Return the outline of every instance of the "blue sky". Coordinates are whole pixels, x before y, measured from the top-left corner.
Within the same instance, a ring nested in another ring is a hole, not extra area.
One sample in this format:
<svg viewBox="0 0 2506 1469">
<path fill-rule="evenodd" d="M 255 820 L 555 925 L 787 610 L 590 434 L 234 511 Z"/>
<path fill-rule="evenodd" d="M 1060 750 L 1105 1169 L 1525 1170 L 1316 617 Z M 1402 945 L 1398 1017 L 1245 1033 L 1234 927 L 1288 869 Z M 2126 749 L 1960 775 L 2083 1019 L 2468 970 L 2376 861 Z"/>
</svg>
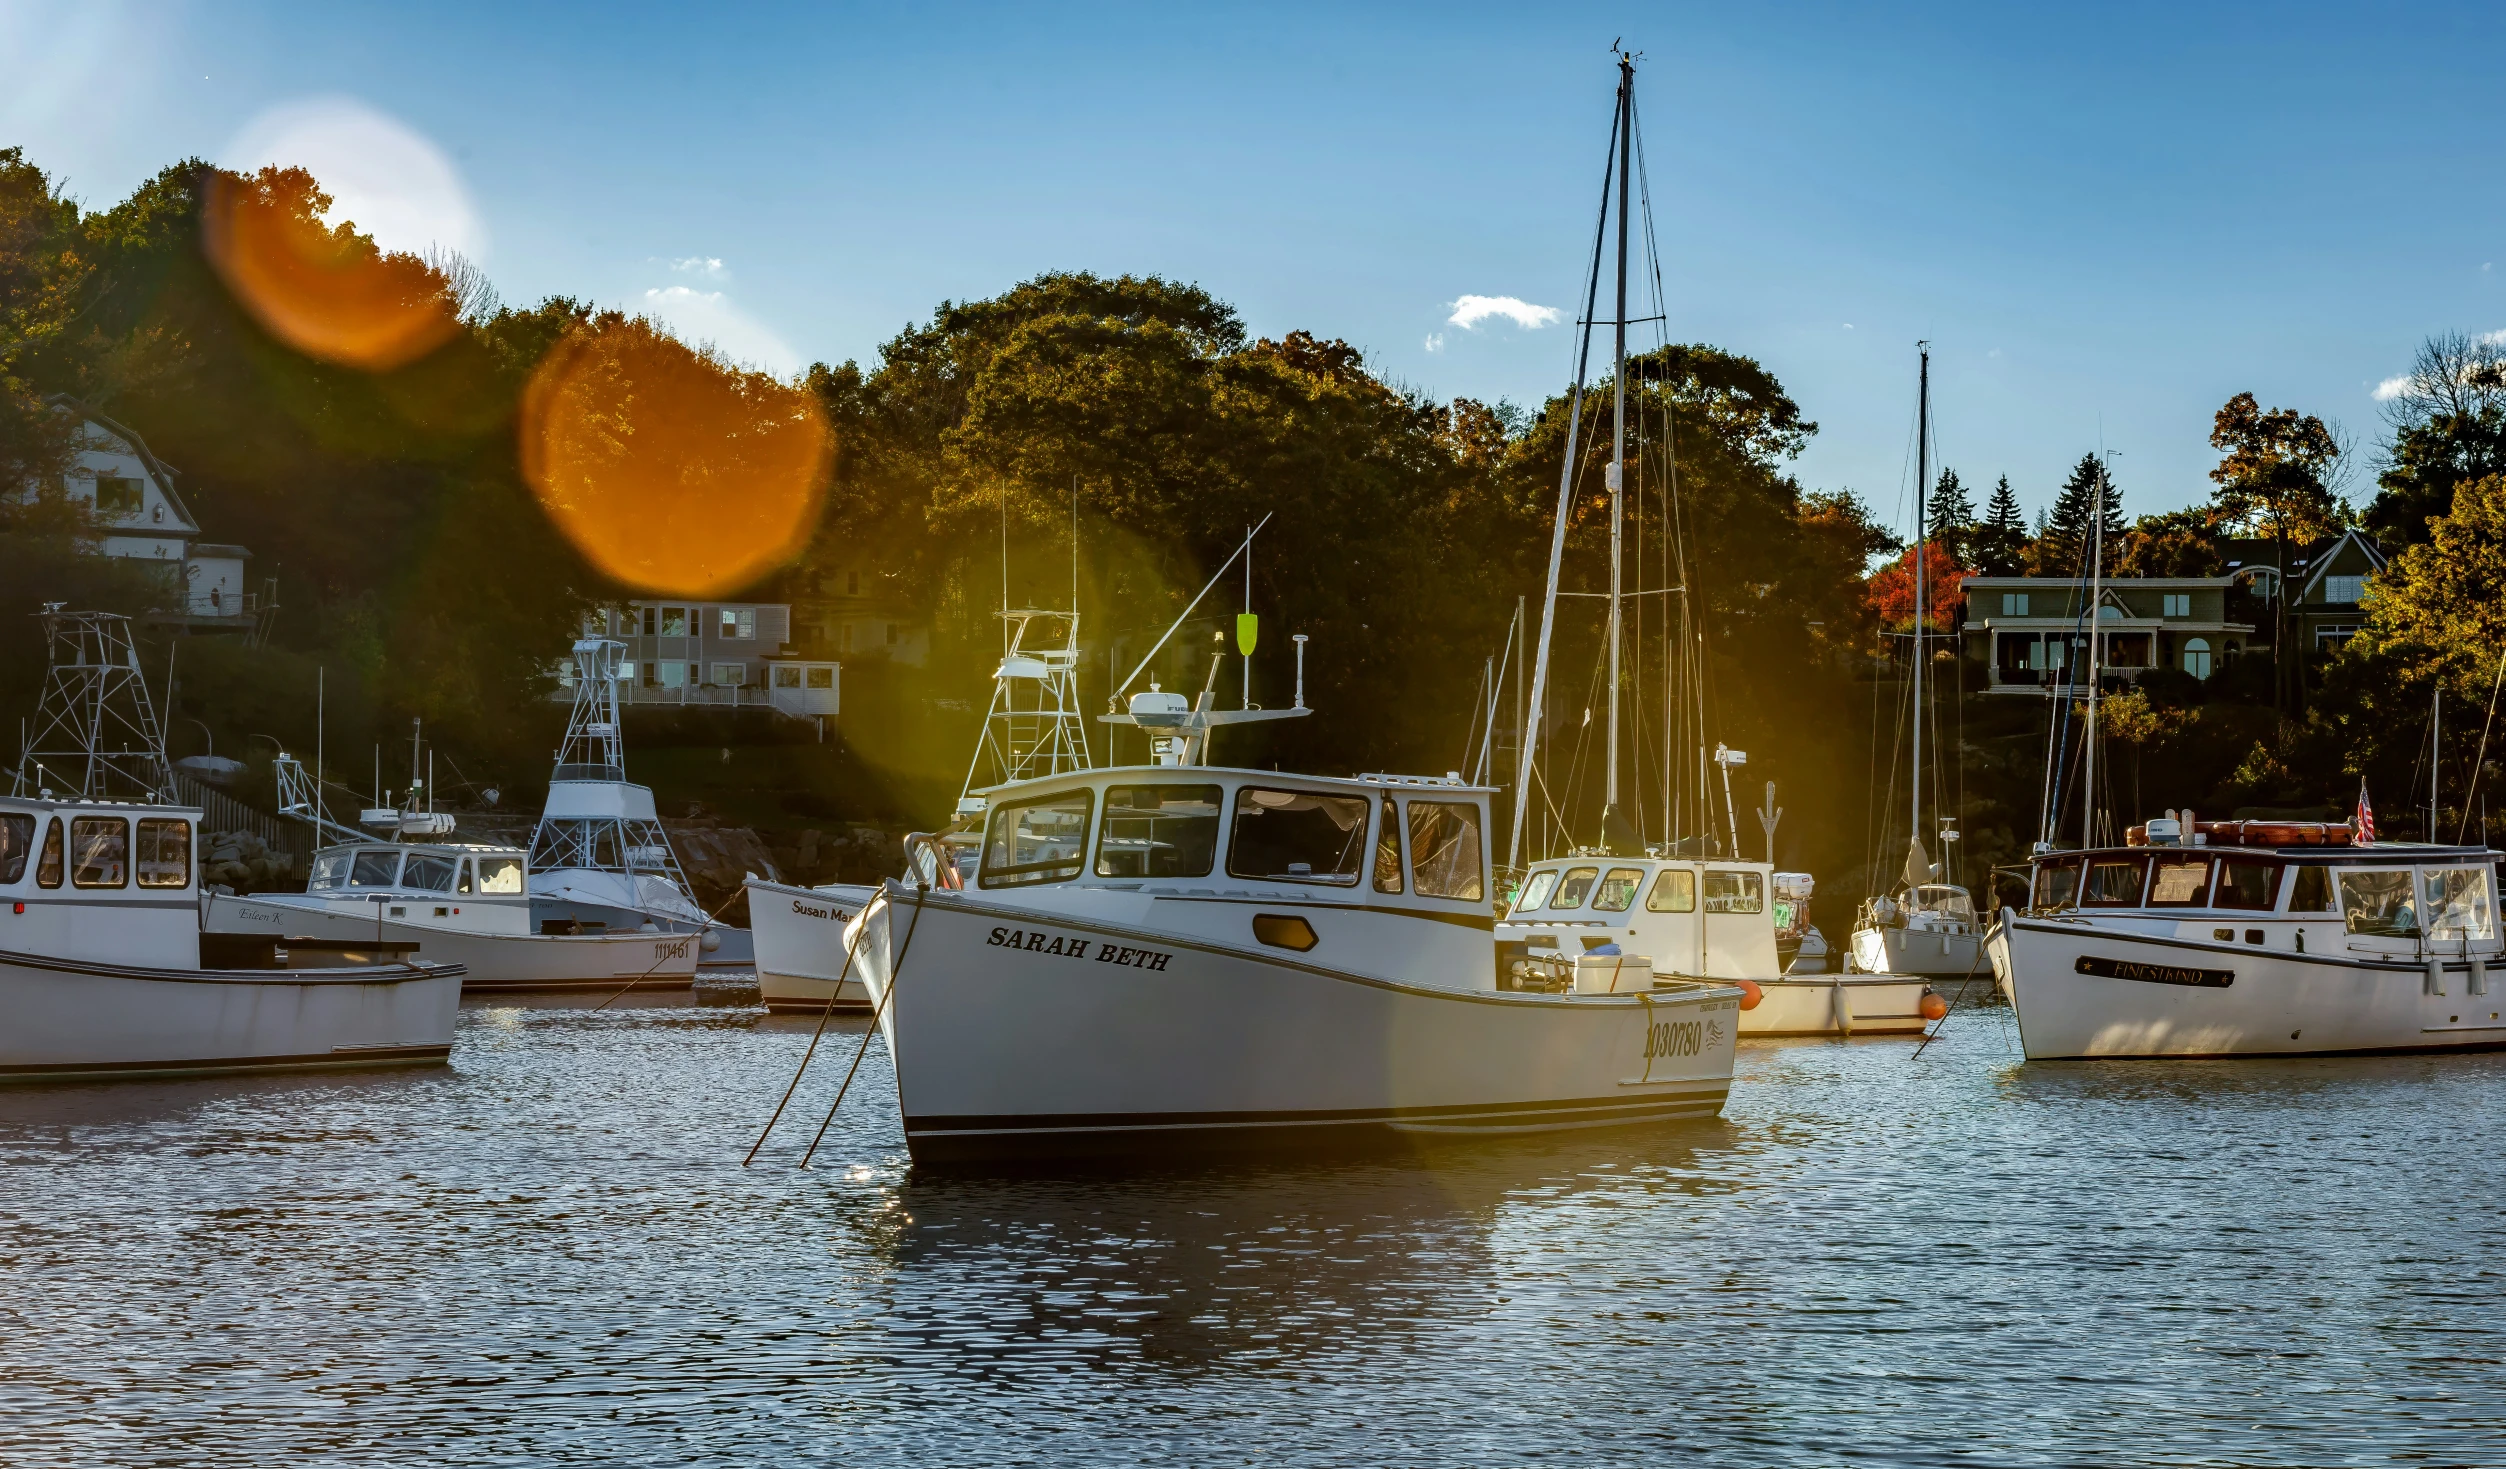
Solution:
<svg viewBox="0 0 2506 1469">
<path fill-rule="evenodd" d="M 1945 460 L 1980 488 L 2006 472 L 2030 507 L 2046 503 L 2070 462 L 2102 443 L 2133 514 L 2188 503 L 2207 490 L 2209 416 L 2237 390 L 2340 420 L 2370 452 L 2381 433 L 2374 392 L 2429 331 L 2505 329 L 2506 193 L 2500 186 L 2506 12 L 2494 7 L 1935 6 L 1899 15 L 1859 6 L 806 7 L 39 5 L 0 0 L 0 135 L 100 207 L 173 158 L 322 150 L 363 167 L 363 213 L 469 246 L 509 301 L 564 292 L 662 315 L 768 366 L 860 357 L 944 298 L 985 297 L 1044 269 L 1158 272 L 1204 284 L 1266 335 L 1302 328 L 1358 343 L 1381 372 L 1437 395 L 1537 402 L 1565 380 L 1566 329 L 1449 320 L 1465 294 L 1572 309 L 1598 186 L 1616 36 L 1644 54 L 1640 91 L 1673 334 L 1760 357 L 1822 426 L 1798 472 L 1902 515 L 1918 336 L 1934 341 L 1936 429 Z"/>
</svg>

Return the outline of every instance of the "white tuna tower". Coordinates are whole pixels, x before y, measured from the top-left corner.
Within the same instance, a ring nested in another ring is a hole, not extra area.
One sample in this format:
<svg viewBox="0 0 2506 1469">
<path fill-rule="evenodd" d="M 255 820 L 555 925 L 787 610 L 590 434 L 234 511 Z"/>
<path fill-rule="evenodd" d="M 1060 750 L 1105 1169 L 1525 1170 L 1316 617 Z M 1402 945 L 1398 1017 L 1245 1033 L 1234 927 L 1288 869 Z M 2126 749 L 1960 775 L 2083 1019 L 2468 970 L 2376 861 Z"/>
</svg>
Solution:
<svg viewBox="0 0 2506 1469">
<path fill-rule="evenodd" d="M 97 612 L 66 612 L 52 603 L 39 615 L 48 641 L 49 664 L 32 732 L 15 773 L 14 793 L 25 796 L 47 788 L 57 794 L 103 799 L 175 800 L 162 733 L 125 615 Z"/>
<path fill-rule="evenodd" d="M 533 835 L 530 856 L 532 895 L 591 908 L 639 913 L 666 926 L 705 923 L 657 815 L 651 789 L 625 781 L 618 689 L 625 644 L 605 639 L 584 637 L 573 645 L 575 696 L 564 740 L 558 752 L 547 802 Z"/>
<path fill-rule="evenodd" d="M 1074 612 L 1028 608 L 1002 613 L 1010 633 L 1004 656 L 994 676 L 995 692 L 956 808 L 963 815 L 980 815 L 985 803 L 976 792 L 1007 783 L 1089 769 L 1092 759 L 1077 691 L 1078 615 Z"/>
</svg>

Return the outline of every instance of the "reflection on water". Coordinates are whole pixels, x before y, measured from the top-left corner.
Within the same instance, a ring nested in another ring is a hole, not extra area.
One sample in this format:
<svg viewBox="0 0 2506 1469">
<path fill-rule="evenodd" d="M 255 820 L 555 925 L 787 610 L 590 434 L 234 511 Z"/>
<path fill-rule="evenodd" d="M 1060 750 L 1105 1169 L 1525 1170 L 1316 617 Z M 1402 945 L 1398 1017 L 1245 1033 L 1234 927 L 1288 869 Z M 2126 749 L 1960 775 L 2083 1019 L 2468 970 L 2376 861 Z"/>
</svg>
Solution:
<svg viewBox="0 0 2506 1469">
<path fill-rule="evenodd" d="M 1286 1464 L 1627 1459 L 1702 1449 L 1729 1463 L 2212 1463 L 2489 1462 L 2505 1436 L 2501 1058 L 2022 1066 L 2001 1015 L 1967 1011 L 1921 1059 L 1899 1041 L 1746 1045 L 1728 1118 L 1708 1126 L 1436 1148 L 1402 1160 L 1035 1178 L 932 1175 L 906 1169 L 877 1040 L 813 1170 L 794 1169 L 865 1029 L 841 1019 L 757 1168 L 737 1167 L 815 1025 L 762 1016 L 750 991 L 707 981 L 693 994 L 466 1006 L 454 1067 L 401 1073 L 48 1088 L 0 1095 L 0 1461 L 126 1464 L 240 1462 L 293 1453 L 355 1463 L 1270 1460 Z"/>
</svg>

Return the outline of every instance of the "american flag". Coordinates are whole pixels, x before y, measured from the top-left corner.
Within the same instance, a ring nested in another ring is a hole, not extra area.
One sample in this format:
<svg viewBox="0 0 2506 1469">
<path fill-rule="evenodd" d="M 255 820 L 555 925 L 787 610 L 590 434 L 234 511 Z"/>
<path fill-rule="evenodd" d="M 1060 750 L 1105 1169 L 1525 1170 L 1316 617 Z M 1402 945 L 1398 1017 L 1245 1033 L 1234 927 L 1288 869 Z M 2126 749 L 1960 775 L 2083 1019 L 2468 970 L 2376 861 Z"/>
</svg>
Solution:
<svg viewBox="0 0 2506 1469">
<path fill-rule="evenodd" d="M 2372 843 L 2375 839 L 2374 817 L 2365 781 L 2362 779 L 2355 816 L 2355 843 L 2362 845 Z"/>
</svg>

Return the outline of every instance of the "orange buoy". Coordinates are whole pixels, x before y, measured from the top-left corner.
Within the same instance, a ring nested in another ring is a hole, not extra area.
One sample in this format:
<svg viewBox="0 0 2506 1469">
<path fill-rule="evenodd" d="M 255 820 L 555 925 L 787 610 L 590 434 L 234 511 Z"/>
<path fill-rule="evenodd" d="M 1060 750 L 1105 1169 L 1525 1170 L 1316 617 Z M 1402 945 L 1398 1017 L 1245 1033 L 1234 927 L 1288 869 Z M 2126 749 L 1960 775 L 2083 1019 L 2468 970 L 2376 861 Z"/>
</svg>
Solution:
<svg viewBox="0 0 2506 1469">
<path fill-rule="evenodd" d="M 1734 981 L 1742 989 L 1743 995 L 1739 1002 L 1739 1009 L 1746 1011 L 1756 1008 L 1763 998 L 1762 988 L 1754 981 L 1745 978 Z"/>
<path fill-rule="evenodd" d="M 1943 997 L 1927 988 L 1920 1001 L 1919 1012 L 1925 1021 L 1938 1021 L 1944 1018 L 1948 1012 L 1948 1005 Z"/>
</svg>

